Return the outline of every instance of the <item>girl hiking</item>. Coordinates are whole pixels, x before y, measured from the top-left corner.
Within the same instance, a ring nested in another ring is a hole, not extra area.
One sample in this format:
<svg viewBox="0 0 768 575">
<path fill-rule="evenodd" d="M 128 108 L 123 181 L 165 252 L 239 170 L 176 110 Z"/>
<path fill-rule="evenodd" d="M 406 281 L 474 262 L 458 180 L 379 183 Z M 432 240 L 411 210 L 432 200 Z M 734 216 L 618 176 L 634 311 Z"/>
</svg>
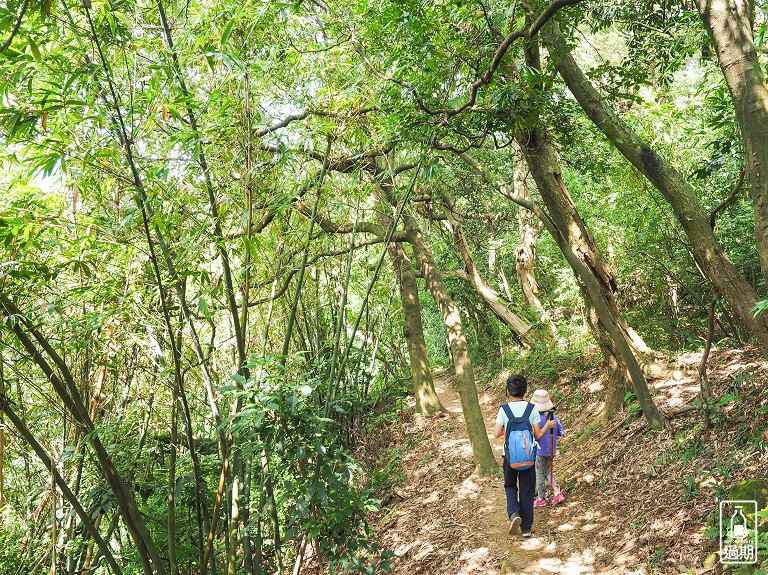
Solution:
<svg viewBox="0 0 768 575">
<path fill-rule="evenodd" d="M 523 398 L 527 391 L 527 382 L 524 376 L 518 374 L 509 376 L 507 382 L 507 393 L 511 396 L 509 402 L 501 406 L 498 413 L 493 434 L 496 438 L 506 435 L 503 462 L 505 491 L 509 521 L 508 534 L 520 534 L 524 537 L 530 537 L 533 520 L 533 508 L 536 479 L 533 461 L 533 439 L 538 440 L 545 436 L 546 432 L 555 427 L 555 421 L 548 421 L 542 425 L 539 411 L 536 406 L 527 402 Z M 530 461 L 509 463 L 518 454 L 508 454 L 508 446 L 512 444 L 511 433 L 523 435 L 524 442 L 530 449 Z M 529 442 L 527 433 L 532 435 Z"/>
<path fill-rule="evenodd" d="M 554 478 L 553 467 L 553 460 L 556 452 L 557 436 L 565 436 L 565 431 L 558 417 L 554 415 L 554 408 L 547 390 L 539 389 L 534 392 L 530 401 L 535 405 L 540 413 L 540 426 L 544 427 L 548 422 L 554 424 L 550 431 L 539 442 L 539 447 L 536 453 L 536 481 L 537 497 L 534 502 L 534 507 L 539 508 L 547 505 L 546 494 L 546 487 L 549 482 L 553 493 L 552 504 L 556 505 L 564 501 L 564 497 Z"/>
</svg>

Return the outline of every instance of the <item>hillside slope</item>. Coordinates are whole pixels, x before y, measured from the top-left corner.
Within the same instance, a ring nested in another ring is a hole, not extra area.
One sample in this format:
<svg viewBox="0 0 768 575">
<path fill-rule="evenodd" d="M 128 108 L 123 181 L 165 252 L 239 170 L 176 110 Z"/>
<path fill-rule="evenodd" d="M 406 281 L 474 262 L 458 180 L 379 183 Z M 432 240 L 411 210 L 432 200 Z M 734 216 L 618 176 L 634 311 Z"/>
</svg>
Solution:
<svg viewBox="0 0 768 575">
<path fill-rule="evenodd" d="M 557 389 L 564 397 L 557 409 L 568 433 L 554 471 L 566 494 L 566 504 L 536 510 L 532 539 L 524 541 L 507 534 L 502 478 L 470 476 L 474 468 L 457 393 L 452 389 L 452 377 L 444 372 L 436 373 L 436 386 L 449 413 L 442 417 L 414 419 L 403 428 L 403 445 L 409 446 L 402 456 L 403 481 L 386 500 L 387 509 L 376 527 L 380 544 L 394 552 L 393 573 L 403 574 L 432 573 L 462 575 L 508 573 L 577 575 L 591 573 L 600 574 L 701 573 L 718 571 L 719 565 L 709 569 L 717 544 L 716 522 L 719 498 L 727 498 L 728 488 L 742 480 L 768 475 L 768 366 L 754 349 L 715 350 L 709 360 L 709 377 L 719 406 L 711 429 L 705 431 L 700 411 L 687 411 L 671 419 L 674 432 L 651 432 L 633 409 L 599 428 L 590 423 L 599 409 L 600 381 L 588 380 L 578 383 L 561 382 Z M 659 406 L 667 412 L 684 410 L 698 394 L 698 355 L 689 354 L 678 357 L 649 380 Z M 500 373 L 491 385 L 479 392 L 488 430 L 492 429 L 506 374 Z M 500 461 L 503 438 L 491 440 Z"/>
</svg>

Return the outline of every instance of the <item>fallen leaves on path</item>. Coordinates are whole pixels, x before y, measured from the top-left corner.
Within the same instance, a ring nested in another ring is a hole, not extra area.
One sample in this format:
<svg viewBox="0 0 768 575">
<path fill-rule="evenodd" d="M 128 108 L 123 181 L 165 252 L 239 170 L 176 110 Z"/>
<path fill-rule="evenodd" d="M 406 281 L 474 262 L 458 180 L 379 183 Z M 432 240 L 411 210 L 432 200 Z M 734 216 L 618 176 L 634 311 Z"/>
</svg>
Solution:
<svg viewBox="0 0 768 575">
<path fill-rule="evenodd" d="M 705 530 L 728 485 L 768 471 L 768 451 L 758 443 L 746 462 L 727 461 L 733 445 L 745 439 L 738 434 L 753 433 L 746 415 L 740 414 L 730 402 L 720 407 L 728 423 L 717 430 L 702 432 L 697 411 L 673 420 L 675 434 L 650 432 L 641 417 L 613 421 L 598 429 L 582 446 L 563 452 L 556 461 L 556 476 L 566 492 L 566 504 L 536 509 L 532 539 L 526 540 L 508 535 L 502 477 L 473 477 L 474 465 L 458 396 L 452 385 L 452 377 L 444 372 L 436 375 L 435 385 L 448 414 L 410 420 L 401 432 L 409 447 L 402 459 L 404 478 L 375 528 L 379 544 L 395 553 L 392 563 L 394 574 L 495 575 L 500 573 L 581 575 L 586 574 L 648 575 L 652 574 L 706 573 L 702 563 L 716 544 Z M 710 361 L 710 379 L 718 399 L 734 392 L 768 407 L 768 367 L 754 350 L 716 350 Z M 669 369 L 648 378 L 658 404 L 665 411 L 690 403 L 698 392 L 696 353 L 677 357 Z M 579 382 L 583 395 L 558 410 L 571 439 L 588 424 L 599 403 L 600 386 L 591 381 Z M 501 399 L 499 383 L 479 392 L 487 430 L 491 430 Z M 503 438 L 490 440 L 500 462 Z"/>
</svg>

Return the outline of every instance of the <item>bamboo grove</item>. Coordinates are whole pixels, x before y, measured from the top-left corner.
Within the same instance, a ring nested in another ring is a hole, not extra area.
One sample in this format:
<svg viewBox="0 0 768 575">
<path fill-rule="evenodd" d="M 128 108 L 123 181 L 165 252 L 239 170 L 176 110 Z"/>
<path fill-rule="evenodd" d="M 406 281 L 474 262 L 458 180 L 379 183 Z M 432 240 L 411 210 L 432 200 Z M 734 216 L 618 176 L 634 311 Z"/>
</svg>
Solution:
<svg viewBox="0 0 768 575">
<path fill-rule="evenodd" d="M 668 417 L 655 405 L 644 374 L 656 351 L 696 347 L 703 332 L 768 347 L 765 289 L 768 258 L 768 100 L 763 73 L 765 7 L 740 2 L 621 3 L 481 1 L 279 2 L 84 0 L 80 3 L 22 0 L 0 6 L 2 181 L 0 204 L 0 573 L 219 573 L 380 572 L 387 568 L 387 554 L 371 540 L 369 518 L 378 511 L 377 488 L 387 479 L 376 459 L 387 422 L 404 415 L 407 395 L 424 417 L 443 410 L 430 376 L 434 367 L 453 365 L 477 474 L 494 474 L 498 469 L 480 413 L 474 367 L 494 354 L 553 354 L 598 357 L 605 372 L 605 418 L 619 408 L 630 390 L 652 429 L 664 429 Z"/>
</svg>

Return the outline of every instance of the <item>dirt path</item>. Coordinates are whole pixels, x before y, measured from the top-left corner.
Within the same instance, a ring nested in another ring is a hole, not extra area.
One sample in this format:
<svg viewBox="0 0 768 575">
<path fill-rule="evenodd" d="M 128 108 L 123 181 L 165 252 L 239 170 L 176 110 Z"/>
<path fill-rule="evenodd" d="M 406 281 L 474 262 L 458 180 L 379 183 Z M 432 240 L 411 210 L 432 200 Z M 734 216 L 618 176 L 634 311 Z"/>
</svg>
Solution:
<svg viewBox="0 0 768 575">
<path fill-rule="evenodd" d="M 583 538 L 574 536 L 575 527 L 572 521 L 578 521 L 580 503 L 569 496 L 569 501 L 557 506 L 548 506 L 535 510 L 533 536 L 527 540 L 507 534 L 506 501 L 503 480 L 484 481 L 476 502 L 468 511 L 476 510 L 474 525 L 476 529 L 488 533 L 487 543 L 491 555 L 501 559 L 499 568 L 503 572 L 532 574 L 559 574 L 576 575 L 593 571 L 591 554 L 584 546 Z M 436 382 L 441 401 L 455 416 L 459 425 L 464 426 L 464 419 L 458 394 L 451 388 L 449 378 L 441 377 Z M 487 397 L 482 397 L 481 405 L 487 429 L 492 430 L 499 407 Z M 492 447 L 501 461 L 503 438 L 491 438 Z M 470 478 L 464 484 L 477 482 Z"/>
<path fill-rule="evenodd" d="M 525 540 L 507 533 L 505 494 L 501 477 L 474 477 L 471 453 L 459 397 L 451 385 L 451 377 L 441 373 L 436 375 L 435 385 L 442 402 L 449 412 L 447 416 L 429 420 L 417 419 L 413 423 L 415 435 L 409 435 L 410 443 L 418 442 L 418 448 L 410 450 L 403 458 L 406 475 L 402 489 L 396 491 L 398 498 L 393 504 L 396 510 L 380 526 L 379 531 L 384 541 L 395 553 L 392 572 L 412 575 L 416 572 L 460 575 L 510 573 L 533 575 L 599 573 L 589 541 L 599 534 L 589 534 L 598 525 L 589 523 L 593 513 L 575 495 L 556 507 L 550 505 L 536 510 L 532 538 Z M 493 428 L 498 408 L 498 402 L 483 394 L 480 401 L 488 431 Z M 500 462 L 503 438 L 490 440 Z"/>
<path fill-rule="evenodd" d="M 527 575 L 650 575 L 709 574 L 718 543 L 712 528 L 718 512 L 718 501 L 727 496 L 729 487 L 745 479 L 764 477 L 768 464 L 768 430 L 749 413 L 768 413 L 768 362 L 753 348 L 717 350 L 710 359 L 710 380 L 718 406 L 719 426 L 704 430 L 700 414 L 694 410 L 672 420 L 673 432 L 651 433 L 641 417 L 625 414 L 592 432 L 579 446 L 574 440 L 599 409 L 602 389 L 598 381 L 584 381 L 581 388 L 570 387 L 572 402 L 565 402 L 560 412 L 567 434 L 555 463 L 555 473 L 566 494 L 566 504 L 536 509 L 532 539 L 524 540 L 508 535 L 502 477 L 473 477 L 474 465 L 458 395 L 452 386 L 453 377 L 445 372 L 435 373 L 435 385 L 448 413 L 441 417 L 415 418 L 400 426 L 389 448 L 399 459 L 388 468 L 395 493 L 384 502 L 385 514 L 375 529 L 382 548 L 394 551 L 393 574 L 481 575 L 516 573 Z M 670 360 L 667 370 L 648 378 L 658 406 L 668 412 L 690 404 L 698 393 L 698 355 L 689 353 Z M 492 431 L 500 401 L 497 393 L 479 391 L 487 431 Z M 502 438 L 490 440 L 497 458 L 501 462 Z M 501 389 L 501 381 L 490 387 Z"/>
</svg>

